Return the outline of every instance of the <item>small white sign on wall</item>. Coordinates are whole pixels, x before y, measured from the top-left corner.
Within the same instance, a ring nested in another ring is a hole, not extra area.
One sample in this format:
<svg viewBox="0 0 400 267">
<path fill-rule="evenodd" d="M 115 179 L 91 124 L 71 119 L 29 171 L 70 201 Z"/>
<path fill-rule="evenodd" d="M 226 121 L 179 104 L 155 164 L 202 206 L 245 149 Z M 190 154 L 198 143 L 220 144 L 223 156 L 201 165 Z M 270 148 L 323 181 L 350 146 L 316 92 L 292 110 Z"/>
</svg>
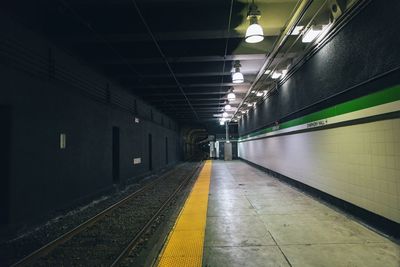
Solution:
<svg viewBox="0 0 400 267">
<path fill-rule="evenodd" d="M 60 149 L 66 149 L 66 135 L 65 133 L 61 133 L 60 136 Z"/>
<path fill-rule="evenodd" d="M 141 164 L 141 158 L 134 158 L 133 163 L 134 165 Z"/>
</svg>

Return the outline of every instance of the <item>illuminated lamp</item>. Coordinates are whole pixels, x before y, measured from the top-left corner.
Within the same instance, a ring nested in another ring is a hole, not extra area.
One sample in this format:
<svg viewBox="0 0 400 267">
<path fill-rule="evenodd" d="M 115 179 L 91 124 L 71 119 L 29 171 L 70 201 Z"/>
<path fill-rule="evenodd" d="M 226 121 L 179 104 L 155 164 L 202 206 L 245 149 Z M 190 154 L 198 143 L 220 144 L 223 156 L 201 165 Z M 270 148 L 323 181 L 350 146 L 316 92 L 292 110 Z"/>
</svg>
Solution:
<svg viewBox="0 0 400 267">
<path fill-rule="evenodd" d="M 262 27 L 258 24 L 258 20 L 261 16 L 261 12 L 256 8 L 258 7 L 254 4 L 254 0 L 253 0 L 249 7 L 248 16 L 247 14 L 247 19 L 250 20 L 250 24 L 246 31 L 245 37 L 245 41 L 248 43 L 256 43 L 260 42 L 264 39 L 264 35 Z"/>
<path fill-rule="evenodd" d="M 236 83 L 242 83 L 244 82 L 244 78 L 242 73 L 240 72 L 240 68 L 241 66 L 240 61 L 235 61 L 234 66 L 235 71 L 234 72 L 232 75 L 232 83 L 238 84 Z"/>
</svg>

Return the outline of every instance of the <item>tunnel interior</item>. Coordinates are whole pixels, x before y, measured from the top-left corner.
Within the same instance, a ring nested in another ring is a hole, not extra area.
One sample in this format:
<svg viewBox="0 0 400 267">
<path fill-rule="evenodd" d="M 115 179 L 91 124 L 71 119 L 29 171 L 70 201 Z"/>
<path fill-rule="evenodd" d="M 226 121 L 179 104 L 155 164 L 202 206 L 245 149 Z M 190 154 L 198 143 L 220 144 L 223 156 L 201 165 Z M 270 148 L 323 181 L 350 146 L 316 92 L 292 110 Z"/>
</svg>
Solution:
<svg viewBox="0 0 400 267">
<path fill-rule="evenodd" d="M 122 194 L 131 187 L 181 168 L 203 162 L 212 182 L 215 176 L 236 175 L 229 169 L 249 172 L 249 181 L 267 185 L 251 175 L 260 171 L 335 207 L 398 241 L 400 229 L 400 70 L 399 1 L 357 0 L 255 0 L 40 0 L 36 1 L 16 0 L 1 2 L 0 7 L 0 119 L 2 127 L 0 133 L 0 240 L 17 236 L 77 208 L 114 194 Z M 259 26 L 258 42 L 249 42 L 248 32 L 251 26 Z M 246 180 L 234 184 L 246 192 Z M 242 167 L 244 163 L 255 168 Z"/>
</svg>

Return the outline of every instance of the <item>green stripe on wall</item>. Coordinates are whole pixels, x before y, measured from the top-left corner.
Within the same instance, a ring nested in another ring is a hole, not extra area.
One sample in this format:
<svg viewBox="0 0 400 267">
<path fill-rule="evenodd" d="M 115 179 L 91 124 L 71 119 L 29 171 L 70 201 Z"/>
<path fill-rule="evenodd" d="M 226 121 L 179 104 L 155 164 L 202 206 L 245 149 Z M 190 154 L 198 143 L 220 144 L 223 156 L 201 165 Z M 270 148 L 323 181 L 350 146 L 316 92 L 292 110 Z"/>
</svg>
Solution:
<svg viewBox="0 0 400 267">
<path fill-rule="evenodd" d="M 304 124 L 340 115 L 376 106 L 400 100 L 400 85 L 397 85 L 378 92 L 377 92 L 352 100 L 327 108 L 320 111 L 315 112 L 302 117 L 285 122 L 279 125 L 279 130 Z M 245 139 L 259 135 L 269 133 L 275 131 L 272 126 L 243 136 L 238 139 L 241 140 Z"/>
</svg>

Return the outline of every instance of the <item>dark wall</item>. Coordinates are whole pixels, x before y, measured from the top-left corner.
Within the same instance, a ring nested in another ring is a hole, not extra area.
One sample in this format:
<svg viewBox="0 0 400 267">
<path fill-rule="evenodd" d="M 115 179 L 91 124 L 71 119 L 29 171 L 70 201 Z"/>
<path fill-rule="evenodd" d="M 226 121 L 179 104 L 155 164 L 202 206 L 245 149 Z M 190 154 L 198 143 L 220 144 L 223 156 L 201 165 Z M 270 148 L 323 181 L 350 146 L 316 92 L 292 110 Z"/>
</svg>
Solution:
<svg viewBox="0 0 400 267">
<path fill-rule="evenodd" d="M 10 154 L 11 132 L 11 108 L 7 106 L 0 106 L 0 123 L 1 127 L 0 136 L 0 148 L 1 146 L 0 155 L 0 225 L 7 225 L 9 218 L 9 201 L 10 167 Z"/>
<path fill-rule="evenodd" d="M 394 0 L 384 1 L 373 0 L 352 20 L 346 25 L 320 50 L 312 57 L 269 98 L 241 120 L 239 124 L 239 131 L 241 135 L 272 124 L 276 121 L 283 122 L 347 100 L 371 93 L 399 83 L 400 71 L 396 69 L 400 67 L 400 19 L 399 15 L 400 9 L 400 1 Z M 390 74 L 378 76 L 392 70 Z"/>
<path fill-rule="evenodd" d="M 100 75 L 66 53 L 53 46 L 43 38 L 25 30 L 17 24 L 2 17 L 0 29 L 1 40 L 0 67 L 0 100 L 2 128 L 1 142 L 7 140 L 4 147 L 2 143 L 1 159 L 6 158 L 10 162 L 4 163 L 9 170 L 9 175 L 2 170 L 1 181 L 2 199 L 2 214 L 4 208 L 10 210 L 9 224 L 16 225 L 42 220 L 52 212 L 73 206 L 113 189 L 112 163 L 113 155 L 113 127 L 119 127 L 119 137 L 120 181 L 122 185 L 149 172 L 149 154 L 147 142 L 148 134 L 153 135 L 152 158 L 152 165 L 154 172 L 180 161 L 177 148 L 179 137 L 177 124 L 169 118 Z M 60 149 L 60 133 L 66 134 L 66 149 Z M 165 138 L 168 138 L 168 164 L 166 163 Z M 133 159 L 141 157 L 141 164 L 133 165 Z M 7 124 L 11 135 L 11 140 L 7 139 Z M 135 123 L 135 117 L 139 117 L 139 123 Z M 8 180 L 10 184 L 7 191 Z"/>
</svg>

